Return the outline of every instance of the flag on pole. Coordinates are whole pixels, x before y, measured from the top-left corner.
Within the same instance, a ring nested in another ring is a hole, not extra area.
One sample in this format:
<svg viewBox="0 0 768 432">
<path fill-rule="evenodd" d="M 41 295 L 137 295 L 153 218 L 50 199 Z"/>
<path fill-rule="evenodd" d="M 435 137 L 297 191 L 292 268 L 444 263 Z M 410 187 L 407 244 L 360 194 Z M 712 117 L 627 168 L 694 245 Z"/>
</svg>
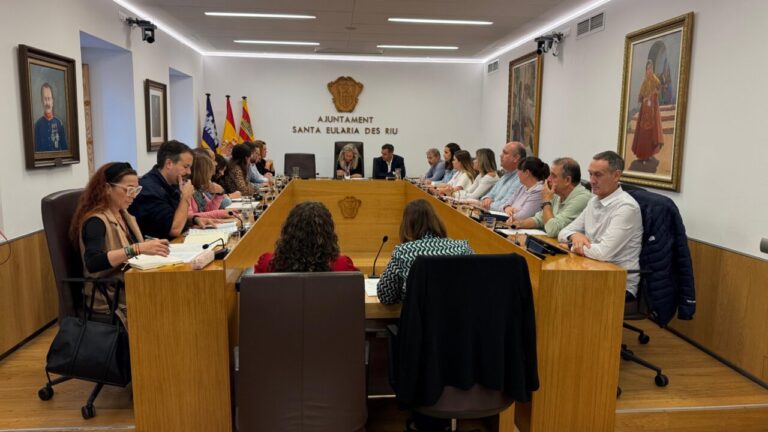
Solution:
<svg viewBox="0 0 768 432">
<path fill-rule="evenodd" d="M 246 141 L 253 141 L 253 134 L 252 127 L 250 122 L 250 118 L 247 105 L 247 98 L 244 96 L 242 96 L 242 113 L 239 132 L 239 138 L 238 142 L 242 143 Z"/>
<path fill-rule="evenodd" d="M 226 119 L 222 139 L 222 144 L 219 148 L 219 153 L 227 156 L 231 155 L 232 147 L 238 143 L 238 138 L 234 124 L 234 120 L 230 100 L 230 96 L 226 94 Z"/>
<path fill-rule="evenodd" d="M 210 99 L 210 93 L 206 93 L 207 100 L 206 107 L 206 115 L 202 133 L 201 143 L 201 147 L 210 149 L 215 152 L 219 146 L 218 133 L 216 128 L 214 116 Z"/>
</svg>

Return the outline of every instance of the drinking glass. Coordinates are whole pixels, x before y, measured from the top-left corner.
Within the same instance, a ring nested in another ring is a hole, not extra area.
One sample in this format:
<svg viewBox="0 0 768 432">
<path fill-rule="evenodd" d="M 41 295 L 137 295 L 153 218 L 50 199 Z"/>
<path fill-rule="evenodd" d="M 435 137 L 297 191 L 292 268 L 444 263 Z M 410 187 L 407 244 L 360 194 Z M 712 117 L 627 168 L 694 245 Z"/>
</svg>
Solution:
<svg viewBox="0 0 768 432">
<path fill-rule="evenodd" d="M 395 168 L 394 171 L 396 181 L 401 179 L 401 169 L 399 168 Z"/>
<path fill-rule="evenodd" d="M 488 228 L 493 230 L 495 228 L 495 224 L 496 220 L 493 216 L 485 216 L 483 219 L 483 224 Z"/>
<path fill-rule="evenodd" d="M 292 167 L 292 176 L 295 180 L 296 179 L 300 177 L 300 167 L 296 166 Z"/>
</svg>

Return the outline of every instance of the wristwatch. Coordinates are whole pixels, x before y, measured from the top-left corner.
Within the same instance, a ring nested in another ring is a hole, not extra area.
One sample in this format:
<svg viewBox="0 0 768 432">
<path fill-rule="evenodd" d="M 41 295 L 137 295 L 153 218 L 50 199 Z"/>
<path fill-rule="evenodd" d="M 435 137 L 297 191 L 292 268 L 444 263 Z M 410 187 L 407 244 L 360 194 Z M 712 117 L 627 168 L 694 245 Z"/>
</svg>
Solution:
<svg viewBox="0 0 768 432">
<path fill-rule="evenodd" d="M 544 201 L 546 202 L 542 202 L 541 206 L 542 210 L 546 205 L 550 205 L 550 206 L 552 205 L 551 201 Z"/>
</svg>

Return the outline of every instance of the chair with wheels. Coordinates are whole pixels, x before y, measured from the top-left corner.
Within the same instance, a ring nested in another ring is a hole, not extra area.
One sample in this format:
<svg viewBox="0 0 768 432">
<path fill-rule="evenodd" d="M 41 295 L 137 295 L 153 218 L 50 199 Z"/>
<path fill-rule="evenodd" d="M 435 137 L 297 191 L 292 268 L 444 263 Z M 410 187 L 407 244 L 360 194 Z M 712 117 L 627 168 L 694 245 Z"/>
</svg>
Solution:
<svg viewBox="0 0 768 432">
<path fill-rule="evenodd" d="M 69 236 L 69 228 L 80 197 L 84 189 L 73 189 L 53 193 L 43 198 L 41 202 L 42 219 L 58 293 L 59 312 L 58 317 L 59 324 L 67 317 L 86 319 L 107 323 L 111 321 L 113 317 L 100 314 L 95 314 L 89 317 L 85 317 L 82 290 L 86 281 L 83 277 L 83 265 L 79 251 L 71 242 Z M 97 381 L 85 404 L 81 409 L 82 418 L 88 419 L 95 416 L 94 402 L 105 383 Z M 38 391 L 38 397 L 45 401 L 50 400 L 54 395 L 54 385 L 71 380 L 73 376 L 63 375 L 55 379 L 48 378 L 48 383 Z M 103 282 L 113 283 L 113 281 L 91 279 L 90 281 L 97 285 Z"/>
<path fill-rule="evenodd" d="M 642 249 L 640 255 L 640 269 L 630 270 L 629 273 L 640 273 L 640 280 L 637 299 L 625 303 L 625 320 L 649 319 L 664 328 L 677 312 L 678 319 L 689 320 L 693 318 L 696 304 L 692 265 L 686 232 L 678 208 L 670 198 L 630 185 L 622 185 L 623 189 L 637 201 L 640 207 L 643 225 Z M 630 350 L 623 343 L 621 354 L 622 359 L 635 362 L 655 372 L 654 382 L 661 387 L 668 385 L 670 379 L 663 374 L 661 368 L 643 359 Z M 624 323 L 625 328 L 638 334 L 638 341 L 643 345 L 649 343 L 650 337 L 640 328 Z"/>
<path fill-rule="evenodd" d="M 515 254 L 498 255 L 438 256 L 420 256 L 414 261 L 407 278 L 407 294 L 403 304 L 399 325 L 387 327 L 390 334 L 390 378 L 397 400 L 402 406 L 413 410 L 417 430 L 443 430 L 446 425 L 435 422 L 434 418 L 450 420 L 450 430 L 455 430 L 456 420 L 486 417 L 500 413 L 516 401 L 528 402 L 539 385 L 537 368 L 535 320 L 531 284 L 525 259 Z M 483 275 L 483 283 L 477 283 L 477 275 Z"/>
</svg>

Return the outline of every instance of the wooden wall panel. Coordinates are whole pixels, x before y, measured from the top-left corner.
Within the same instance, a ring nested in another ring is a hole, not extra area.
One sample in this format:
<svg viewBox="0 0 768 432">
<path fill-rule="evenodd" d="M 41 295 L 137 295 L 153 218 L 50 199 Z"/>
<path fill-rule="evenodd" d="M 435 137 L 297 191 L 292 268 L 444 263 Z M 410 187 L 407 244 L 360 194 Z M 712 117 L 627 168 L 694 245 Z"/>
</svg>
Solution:
<svg viewBox="0 0 768 432">
<path fill-rule="evenodd" d="M 697 301 L 697 309 L 694 319 L 690 321 L 673 320 L 669 326 L 685 335 L 764 381 L 768 381 L 768 372 L 764 365 L 768 352 L 768 282 L 768 261 L 743 255 L 691 239 L 689 243 L 692 255 Z"/>
<path fill-rule="evenodd" d="M 53 273 L 44 233 L 40 231 L 21 238 L 15 239 L 6 244 L 0 245 L 0 261 L 6 257 L 10 246 L 11 256 L 8 262 L 0 266 L 0 354 L 4 353 L 56 318 L 58 311 L 58 300 Z"/>
</svg>

